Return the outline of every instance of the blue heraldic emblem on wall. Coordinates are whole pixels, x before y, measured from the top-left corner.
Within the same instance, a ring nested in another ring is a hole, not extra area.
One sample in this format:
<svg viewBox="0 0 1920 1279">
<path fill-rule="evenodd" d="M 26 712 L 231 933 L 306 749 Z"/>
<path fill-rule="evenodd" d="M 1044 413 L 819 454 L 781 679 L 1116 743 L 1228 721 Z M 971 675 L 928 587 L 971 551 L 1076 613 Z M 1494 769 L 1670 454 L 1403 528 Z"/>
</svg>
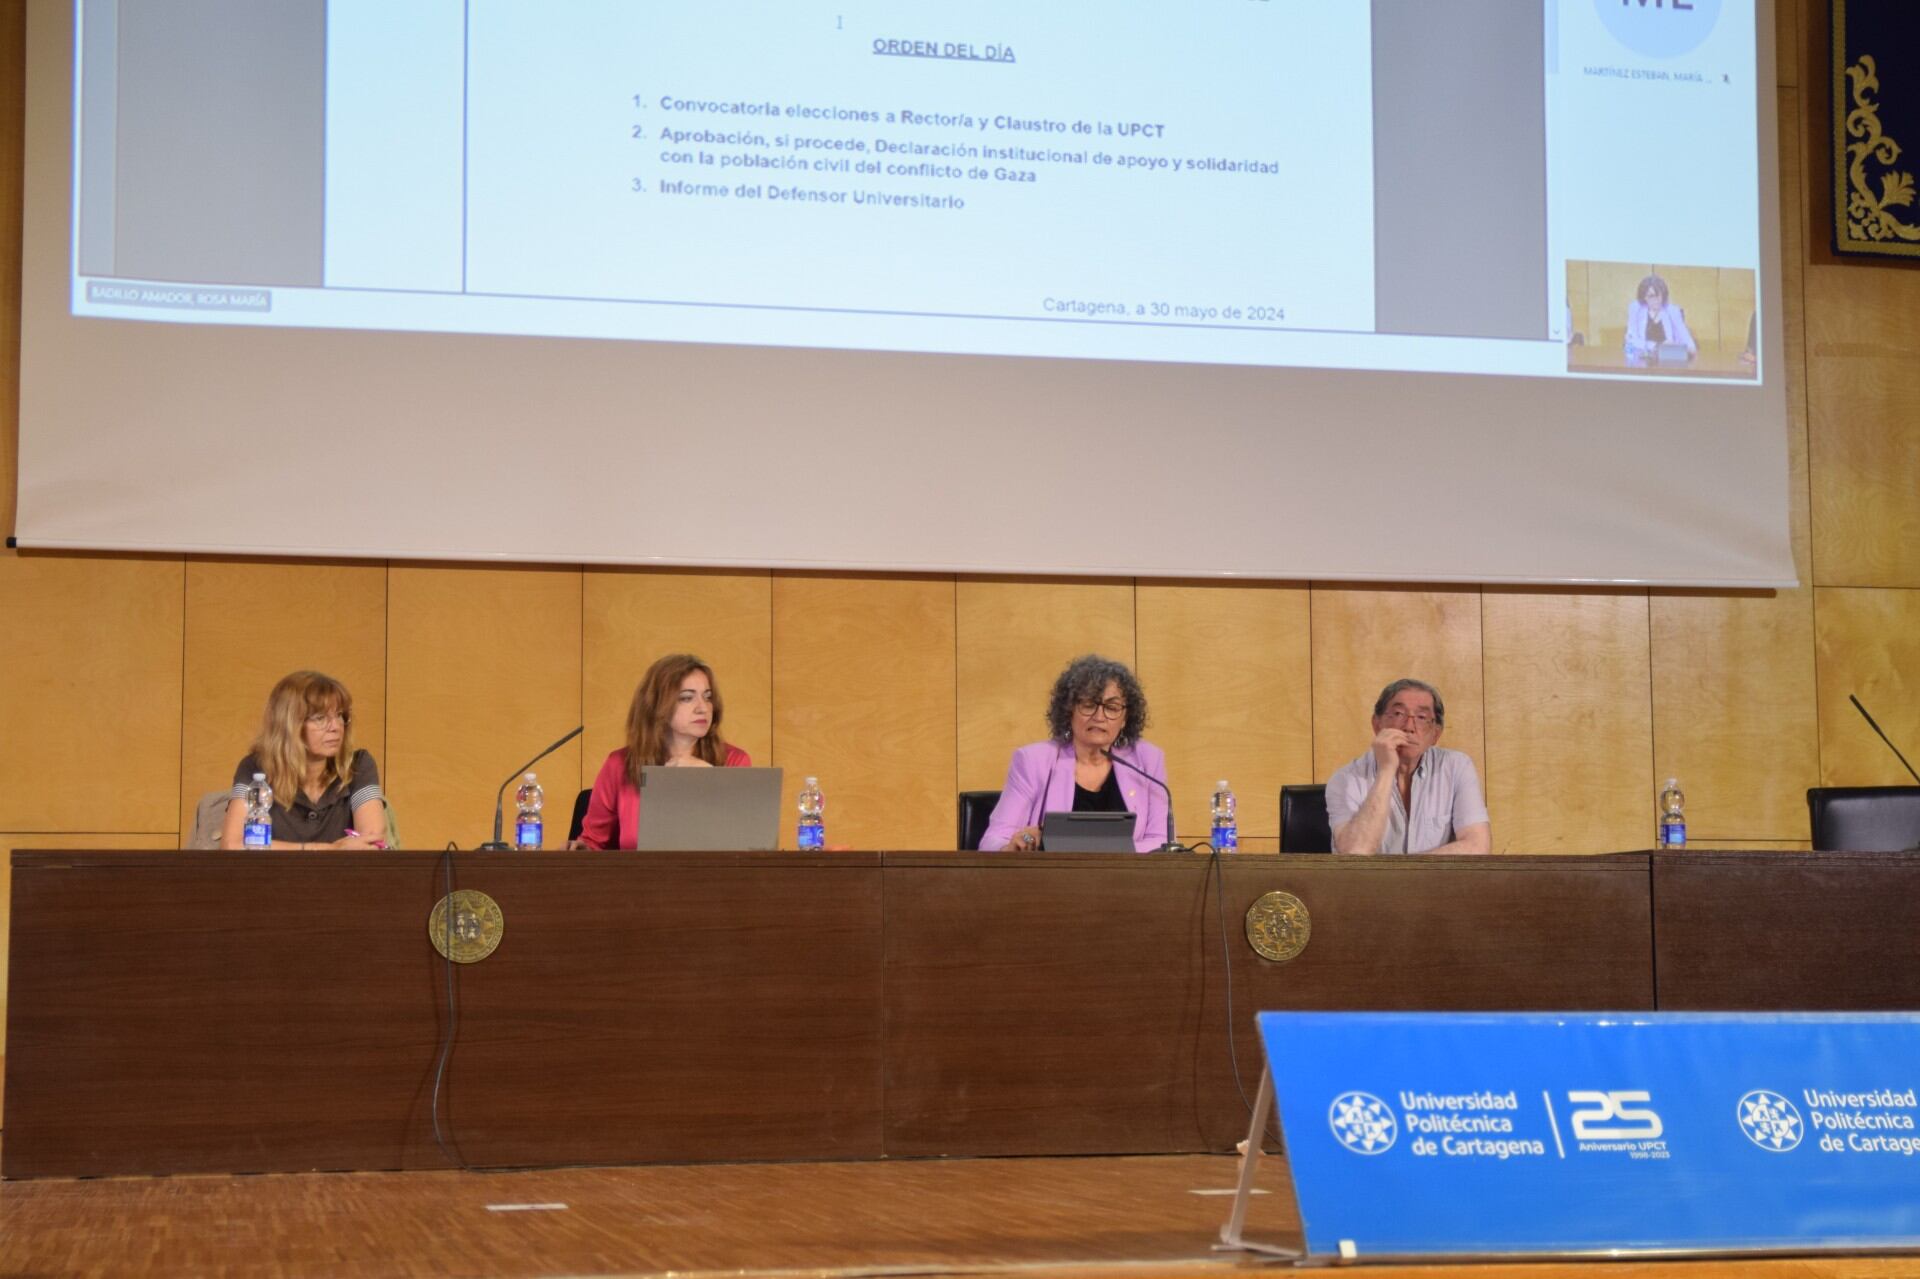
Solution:
<svg viewBox="0 0 1920 1279">
<path fill-rule="evenodd" d="M 1916 194 L 1920 139 L 1920 5 L 1910 0 L 1830 0 L 1832 102 L 1831 121 L 1834 250 L 1838 255 L 1920 263 L 1920 198 Z"/>
</svg>

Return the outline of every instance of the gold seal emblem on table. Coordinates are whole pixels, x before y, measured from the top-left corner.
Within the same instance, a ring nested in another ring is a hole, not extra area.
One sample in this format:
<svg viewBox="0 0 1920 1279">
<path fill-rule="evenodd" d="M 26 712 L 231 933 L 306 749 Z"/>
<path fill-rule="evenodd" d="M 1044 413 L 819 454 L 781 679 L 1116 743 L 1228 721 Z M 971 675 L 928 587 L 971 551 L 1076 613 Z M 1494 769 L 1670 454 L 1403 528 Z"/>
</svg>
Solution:
<svg viewBox="0 0 1920 1279">
<path fill-rule="evenodd" d="M 488 957 L 498 947 L 504 931 L 504 917 L 500 906 L 488 895 L 477 890 L 461 889 L 448 894 L 437 903 L 430 914 L 427 931 L 434 947 L 443 956 L 462 964 L 475 963 Z"/>
<path fill-rule="evenodd" d="M 1308 944 L 1311 933 L 1310 913 L 1305 903 L 1295 895 L 1281 891 L 1271 891 L 1256 899 L 1245 914 L 1245 930 L 1248 943 L 1262 957 L 1275 962 L 1286 962 L 1300 955 Z"/>
</svg>

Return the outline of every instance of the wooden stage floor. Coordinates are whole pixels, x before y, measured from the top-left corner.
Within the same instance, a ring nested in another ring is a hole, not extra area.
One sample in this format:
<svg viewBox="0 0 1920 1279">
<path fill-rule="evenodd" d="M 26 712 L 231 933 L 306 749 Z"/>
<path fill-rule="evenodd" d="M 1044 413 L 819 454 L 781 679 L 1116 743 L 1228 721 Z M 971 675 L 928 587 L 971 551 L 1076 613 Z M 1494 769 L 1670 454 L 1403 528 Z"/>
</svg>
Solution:
<svg viewBox="0 0 1920 1279">
<path fill-rule="evenodd" d="M 1218 1277 L 1290 1267 L 1212 1251 L 1238 1165 L 1228 1156 L 1155 1156 L 625 1167 L 477 1173 L 358 1173 L 0 1182 L 0 1275 L 525 1276 L 848 1276 L 961 1274 L 1123 1279 L 1151 1276 Z M 1561 1273 L 1603 1279 L 1890 1279 L 1920 1275 L 1920 1257 L 1726 1261 L 1365 1267 L 1366 1276 L 1528 1279 Z M 1285 1240 L 1297 1230 L 1282 1161 L 1267 1160 L 1248 1228 L 1249 1237 Z"/>
</svg>

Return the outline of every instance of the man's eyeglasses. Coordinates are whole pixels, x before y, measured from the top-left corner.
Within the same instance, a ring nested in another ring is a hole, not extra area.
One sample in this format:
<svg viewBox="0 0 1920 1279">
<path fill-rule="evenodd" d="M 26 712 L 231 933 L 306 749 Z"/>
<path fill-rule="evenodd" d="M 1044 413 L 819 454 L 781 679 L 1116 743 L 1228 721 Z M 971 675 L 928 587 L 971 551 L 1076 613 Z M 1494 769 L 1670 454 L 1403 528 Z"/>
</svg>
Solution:
<svg viewBox="0 0 1920 1279">
<path fill-rule="evenodd" d="M 1403 727 L 1409 724 L 1422 731 L 1432 727 L 1436 721 L 1434 716 L 1430 712 L 1424 711 L 1411 712 L 1396 708 L 1388 710 L 1382 717 L 1383 722 L 1395 727 Z"/>
</svg>

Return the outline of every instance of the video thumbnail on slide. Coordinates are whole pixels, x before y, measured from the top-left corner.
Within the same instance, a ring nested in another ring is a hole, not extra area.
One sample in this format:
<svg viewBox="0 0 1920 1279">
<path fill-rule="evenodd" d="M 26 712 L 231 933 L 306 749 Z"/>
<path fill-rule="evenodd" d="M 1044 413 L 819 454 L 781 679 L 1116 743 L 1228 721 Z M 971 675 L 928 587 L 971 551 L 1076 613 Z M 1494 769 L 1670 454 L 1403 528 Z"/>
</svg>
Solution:
<svg viewBox="0 0 1920 1279">
<path fill-rule="evenodd" d="M 1658 375 L 1726 379 L 1756 379 L 1759 359 L 1755 270 L 1744 268 L 1650 263 L 1573 260 L 1567 263 L 1567 370 L 1572 373 Z"/>
</svg>

